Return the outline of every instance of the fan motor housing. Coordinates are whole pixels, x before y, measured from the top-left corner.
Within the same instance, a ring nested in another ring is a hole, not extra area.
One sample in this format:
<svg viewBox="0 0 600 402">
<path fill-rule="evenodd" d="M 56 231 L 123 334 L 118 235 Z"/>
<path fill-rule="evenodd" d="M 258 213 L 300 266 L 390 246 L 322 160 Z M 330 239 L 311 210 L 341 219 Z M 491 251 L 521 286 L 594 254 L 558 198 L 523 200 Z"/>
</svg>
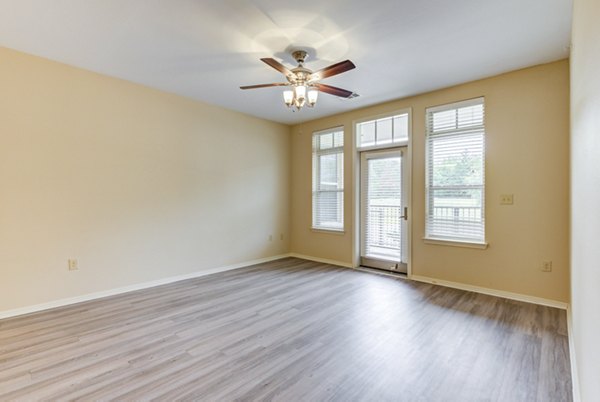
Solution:
<svg viewBox="0 0 600 402">
<path fill-rule="evenodd" d="M 293 57 L 298 63 L 302 65 L 305 61 L 308 56 L 308 54 L 306 51 L 302 50 L 296 50 L 291 53 Z"/>
</svg>

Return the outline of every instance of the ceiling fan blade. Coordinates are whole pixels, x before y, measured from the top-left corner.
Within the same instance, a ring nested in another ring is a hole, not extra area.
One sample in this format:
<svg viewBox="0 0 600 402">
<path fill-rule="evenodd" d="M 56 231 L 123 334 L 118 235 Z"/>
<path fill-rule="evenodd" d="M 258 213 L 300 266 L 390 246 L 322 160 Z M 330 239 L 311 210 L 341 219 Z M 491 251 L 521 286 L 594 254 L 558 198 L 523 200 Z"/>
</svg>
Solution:
<svg viewBox="0 0 600 402">
<path fill-rule="evenodd" d="M 313 73 L 309 76 L 309 81 L 316 81 L 336 75 L 340 74 L 355 68 L 356 66 L 350 60 L 346 60 L 341 62 L 331 65 Z"/>
<path fill-rule="evenodd" d="M 336 96 L 346 98 L 350 98 L 358 96 L 359 95 L 352 93 L 354 92 L 350 91 L 344 89 L 331 86 L 324 84 L 314 84 L 312 86 L 322 92 L 323 92 Z"/>
<path fill-rule="evenodd" d="M 245 90 L 250 89 L 263 88 L 270 87 L 287 86 L 290 84 L 288 83 L 273 83 L 269 84 L 262 84 L 246 86 L 241 86 L 240 89 Z"/>
<path fill-rule="evenodd" d="M 261 58 L 261 62 L 262 61 L 273 68 L 287 76 L 291 76 L 293 75 L 292 71 L 276 60 L 272 58 Z"/>
</svg>

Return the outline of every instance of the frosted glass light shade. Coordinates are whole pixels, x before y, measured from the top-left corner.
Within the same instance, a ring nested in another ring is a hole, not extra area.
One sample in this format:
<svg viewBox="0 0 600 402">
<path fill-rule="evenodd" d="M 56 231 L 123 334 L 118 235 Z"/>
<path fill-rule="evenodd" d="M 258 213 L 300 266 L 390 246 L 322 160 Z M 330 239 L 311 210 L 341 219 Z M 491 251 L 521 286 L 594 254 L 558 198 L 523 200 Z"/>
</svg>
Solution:
<svg viewBox="0 0 600 402">
<path fill-rule="evenodd" d="M 309 105 L 314 106 L 314 104 L 316 104 L 318 96 L 318 93 L 319 91 L 315 89 L 312 89 L 308 91 L 308 101 Z"/>
<path fill-rule="evenodd" d="M 295 96 L 297 100 L 301 101 L 305 99 L 306 97 L 306 86 L 300 85 L 295 87 Z"/>
<path fill-rule="evenodd" d="M 287 106 L 289 106 L 291 105 L 293 101 L 294 93 L 292 90 L 285 90 L 283 93 L 283 95 L 284 101 Z"/>
</svg>

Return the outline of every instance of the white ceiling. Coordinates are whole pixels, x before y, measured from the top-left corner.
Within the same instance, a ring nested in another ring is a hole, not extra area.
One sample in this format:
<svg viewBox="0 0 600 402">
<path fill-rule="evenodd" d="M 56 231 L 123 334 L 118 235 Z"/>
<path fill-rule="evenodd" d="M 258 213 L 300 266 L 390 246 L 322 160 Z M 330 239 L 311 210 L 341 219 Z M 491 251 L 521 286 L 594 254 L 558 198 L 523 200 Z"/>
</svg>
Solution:
<svg viewBox="0 0 600 402">
<path fill-rule="evenodd" d="M 278 122 L 295 123 L 399 98 L 567 57 L 570 38 L 572 0 L 305 0 L 297 2 L 274 0 L 0 0 L 0 45 L 218 105 Z M 293 113 L 282 104 L 282 87 L 241 91 L 238 86 L 282 81 L 283 76 L 258 60 L 264 57 L 273 57 L 291 66 L 294 60 L 284 51 L 292 46 L 310 48 L 307 67 L 314 70 L 345 59 L 351 59 L 358 68 L 322 82 L 357 92 L 362 96 L 348 101 L 321 93 L 317 107 Z"/>
</svg>

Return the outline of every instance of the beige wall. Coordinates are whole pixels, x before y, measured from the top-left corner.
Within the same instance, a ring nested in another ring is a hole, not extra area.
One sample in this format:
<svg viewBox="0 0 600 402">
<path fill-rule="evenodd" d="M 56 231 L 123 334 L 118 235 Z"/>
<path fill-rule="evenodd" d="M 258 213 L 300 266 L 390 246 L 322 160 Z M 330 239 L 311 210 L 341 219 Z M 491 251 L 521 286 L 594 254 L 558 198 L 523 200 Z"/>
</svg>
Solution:
<svg viewBox="0 0 600 402">
<path fill-rule="evenodd" d="M 207 269 L 289 252 L 290 143 L 288 127 L 35 57 L 0 48 L 0 311 Z M 69 272 L 66 265 L 69 258 L 79 259 L 80 271 Z"/>
<path fill-rule="evenodd" d="M 354 223 L 351 136 L 353 120 L 409 107 L 413 108 L 413 221 L 412 252 L 413 274 L 562 301 L 568 301 L 568 62 L 562 61 L 310 122 L 292 128 L 291 144 L 288 127 L 17 52 L 0 48 L 0 297 L 1 311 L 289 252 L 351 263 Z M 479 250 L 424 244 L 424 112 L 426 107 L 479 96 L 486 97 L 487 149 L 486 183 L 487 237 L 491 247 Z M 346 232 L 342 235 L 310 231 L 311 190 L 311 132 L 343 124 L 346 129 Z M 515 193 L 515 206 L 499 206 L 498 198 L 501 193 Z M 539 269 L 542 260 L 553 260 L 553 273 L 542 273 Z M 79 259 L 79 271 L 67 271 L 67 258 Z M 293 230 L 289 231 L 290 214 Z"/>
<path fill-rule="evenodd" d="M 572 37 L 571 72 L 571 198 L 572 202 L 571 219 L 571 296 L 573 331 L 581 396 L 583 401 L 600 401 L 600 225 L 600 50 L 600 3 L 596 0 L 575 0 Z"/>
<path fill-rule="evenodd" d="M 564 60 L 409 98 L 399 100 L 294 126 L 292 130 L 293 157 L 292 162 L 292 252 L 351 264 L 353 255 L 353 232 L 356 227 L 353 210 L 354 178 L 352 174 L 352 125 L 354 120 L 411 107 L 413 120 L 412 160 L 412 274 L 566 302 L 569 298 L 568 210 L 569 105 L 569 65 Z M 484 96 L 486 104 L 486 230 L 489 249 L 483 250 L 424 244 L 424 151 L 425 107 Z M 342 235 L 311 231 L 311 135 L 314 131 L 341 125 L 345 126 L 345 170 L 345 212 L 346 232 Z M 515 202 L 512 206 L 499 206 L 499 196 L 505 193 L 513 193 Z M 553 261 L 553 273 L 540 272 L 542 261 Z"/>
</svg>

